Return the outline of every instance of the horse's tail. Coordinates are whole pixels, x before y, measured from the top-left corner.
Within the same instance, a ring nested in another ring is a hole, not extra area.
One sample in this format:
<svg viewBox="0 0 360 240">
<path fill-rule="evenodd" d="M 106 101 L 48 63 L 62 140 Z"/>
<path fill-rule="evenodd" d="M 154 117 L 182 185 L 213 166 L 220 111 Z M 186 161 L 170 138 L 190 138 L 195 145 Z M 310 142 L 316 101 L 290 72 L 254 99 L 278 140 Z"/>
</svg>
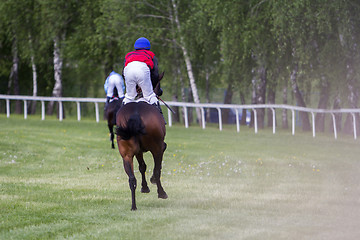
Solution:
<svg viewBox="0 0 360 240">
<path fill-rule="evenodd" d="M 136 113 L 130 116 L 130 117 L 124 125 L 122 123 L 117 129 L 117 135 L 118 135 L 124 140 L 129 140 L 131 137 L 145 134 L 145 127 L 138 113 Z"/>
</svg>

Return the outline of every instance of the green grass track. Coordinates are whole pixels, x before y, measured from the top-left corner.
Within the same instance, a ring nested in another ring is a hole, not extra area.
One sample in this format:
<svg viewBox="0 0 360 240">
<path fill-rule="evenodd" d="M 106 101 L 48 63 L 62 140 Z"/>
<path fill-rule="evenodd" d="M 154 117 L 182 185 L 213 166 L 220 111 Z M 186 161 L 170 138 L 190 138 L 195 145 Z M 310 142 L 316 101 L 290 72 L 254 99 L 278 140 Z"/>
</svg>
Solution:
<svg viewBox="0 0 360 240">
<path fill-rule="evenodd" d="M 257 135 L 252 129 L 242 126 L 239 134 L 233 126 L 226 125 L 221 133 L 215 125 L 202 129 L 198 126 L 191 126 L 187 129 L 180 125 L 167 128 L 166 141 L 168 145 L 164 158 L 162 177 L 163 186 L 169 197 L 165 200 L 157 198 L 156 186 L 149 183 L 151 192 L 147 194 L 140 193 L 141 179 L 139 171 L 135 173 L 138 180 L 138 187 L 136 193 L 138 211 L 130 211 L 131 199 L 128 178 L 123 169 L 122 160 L 117 150 L 111 149 L 106 123 L 86 119 L 79 121 L 67 119 L 61 122 L 51 118 L 41 121 L 38 117 L 30 116 L 26 120 L 14 114 L 8 119 L 3 113 L 0 117 L 0 239 L 176 239 L 180 240 L 207 239 L 359 239 L 360 232 L 360 141 L 348 136 L 338 136 L 337 140 L 330 134 L 318 134 L 314 139 L 311 132 L 297 132 L 293 137 L 290 130 L 277 129 L 277 134 L 272 134 L 272 129 L 260 129 Z M 151 155 L 147 152 L 145 159 L 148 166 L 147 174 L 148 180 L 152 173 L 153 165 Z"/>
</svg>

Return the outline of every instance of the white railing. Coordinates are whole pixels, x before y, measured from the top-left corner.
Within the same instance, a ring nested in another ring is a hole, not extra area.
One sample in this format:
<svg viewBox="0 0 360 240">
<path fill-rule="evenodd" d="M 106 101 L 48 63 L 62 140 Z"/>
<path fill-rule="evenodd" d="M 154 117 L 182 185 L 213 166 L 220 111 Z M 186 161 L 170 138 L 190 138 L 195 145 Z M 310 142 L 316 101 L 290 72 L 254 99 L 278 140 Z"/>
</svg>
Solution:
<svg viewBox="0 0 360 240">
<path fill-rule="evenodd" d="M 257 119 L 257 109 L 270 109 L 272 112 L 273 133 L 275 134 L 276 128 L 276 113 L 275 109 L 286 109 L 292 111 L 292 135 L 296 134 L 295 133 L 295 111 L 299 111 L 311 113 L 312 119 L 312 129 L 313 137 L 315 137 L 316 130 L 315 121 L 315 113 L 331 114 L 333 123 L 334 136 L 337 140 L 337 136 L 336 121 L 335 114 L 340 113 L 348 113 L 352 115 L 353 119 L 353 127 L 354 139 L 357 139 L 356 126 L 356 113 L 360 113 L 360 109 L 339 109 L 335 110 L 317 109 L 307 108 L 287 105 L 267 104 L 246 105 L 226 104 L 198 104 L 194 103 L 172 102 L 167 102 L 168 105 L 172 106 L 183 107 L 185 123 L 185 127 L 188 128 L 187 115 L 187 107 L 199 108 L 201 109 L 202 119 L 205 119 L 205 113 L 204 108 L 214 108 L 218 110 L 219 125 L 219 129 L 221 132 L 222 128 L 221 109 L 235 109 L 236 119 L 237 132 L 240 132 L 240 125 L 239 121 L 238 114 L 240 110 L 245 109 L 253 110 L 254 114 L 254 130 L 256 134 L 258 132 Z M 171 113 L 168 109 L 169 122 L 169 126 L 171 126 Z M 202 128 L 205 129 L 206 122 L 202 120 Z"/>
<path fill-rule="evenodd" d="M 189 128 L 188 115 L 188 108 L 200 108 L 202 116 L 202 120 L 201 125 L 204 130 L 206 126 L 205 115 L 205 108 L 213 108 L 218 110 L 218 116 L 219 130 L 222 131 L 222 125 L 221 109 L 235 109 L 237 132 L 240 132 L 239 110 L 240 111 L 244 109 L 253 110 L 254 114 L 254 130 L 256 134 L 258 132 L 257 119 L 257 109 L 269 109 L 272 111 L 273 125 L 273 135 L 276 131 L 276 109 L 284 109 L 292 111 L 292 135 L 295 135 L 295 111 L 306 112 L 311 113 L 312 119 L 312 133 L 314 138 L 316 132 L 315 119 L 315 114 L 318 113 L 329 114 L 332 116 L 334 136 L 336 140 L 337 138 L 336 119 L 334 114 L 351 114 L 353 119 L 353 129 L 354 139 L 357 139 L 356 124 L 356 113 L 360 113 L 360 109 L 343 109 L 331 110 L 307 108 L 287 105 L 267 104 L 246 105 L 226 104 L 214 104 L 210 103 L 206 104 L 201 103 L 199 104 L 194 103 L 174 102 L 165 102 L 170 106 L 183 108 L 185 127 Z M 81 102 L 94 103 L 95 107 L 96 122 L 99 122 L 99 103 L 105 103 L 105 98 L 91 98 L 53 97 L 36 97 L 30 96 L 8 95 L 0 95 L 0 99 L 4 99 L 6 102 L 6 109 L 7 117 L 10 118 L 10 100 L 20 100 L 24 102 L 24 118 L 27 119 L 27 101 L 41 101 L 41 119 L 45 121 L 45 102 L 59 102 L 59 120 L 63 121 L 63 109 L 62 102 L 76 102 L 77 106 L 77 118 L 79 122 L 81 119 L 81 111 L 80 104 Z M 172 125 L 172 113 L 168 108 L 168 124 L 170 128 Z"/>
<path fill-rule="evenodd" d="M 76 102 L 77 106 L 77 118 L 79 122 L 81 119 L 81 111 L 80 104 L 81 102 L 94 103 L 95 105 L 95 109 L 96 121 L 99 122 L 99 108 L 98 104 L 101 103 L 105 103 L 105 98 L 84 98 L 62 97 L 36 97 L 30 96 L 8 95 L 1 95 L 0 93 L 0 99 L 5 99 L 6 101 L 6 112 L 8 119 L 10 116 L 10 100 L 20 100 L 24 102 L 24 118 L 27 119 L 27 102 L 30 101 L 40 101 L 41 103 L 41 119 L 45 121 L 45 103 L 46 101 L 51 102 L 58 102 L 59 104 L 59 120 L 62 121 L 63 119 L 63 107 L 62 102 Z"/>
</svg>

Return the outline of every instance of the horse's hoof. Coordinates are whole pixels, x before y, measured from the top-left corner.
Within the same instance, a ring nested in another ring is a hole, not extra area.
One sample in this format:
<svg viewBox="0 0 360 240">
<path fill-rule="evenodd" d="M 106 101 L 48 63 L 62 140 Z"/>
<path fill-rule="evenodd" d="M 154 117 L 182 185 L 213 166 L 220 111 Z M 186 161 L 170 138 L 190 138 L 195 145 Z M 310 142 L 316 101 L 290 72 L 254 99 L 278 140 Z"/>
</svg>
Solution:
<svg viewBox="0 0 360 240">
<path fill-rule="evenodd" d="M 137 209 L 137 207 L 133 207 L 132 206 L 131 211 L 136 211 Z"/>
<path fill-rule="evenodd" d="M 153 175 L 150 179 L 150 181 L 152 184 L 156 184 L 156 179 Z"/>
<path fill-rule="evenodd" d="M 160 193 L 158 194 L 158 198 L 165 199 L 169 198 L 168 197 L 168 194 L 167 196 L 166 192 L 162 193 Z"/>
<path fill-rule="evenodd" d="M 141 193 L 149 193 L 150 191 L 149 187 L 142 187 L 141 189 Z"/>
</svg>

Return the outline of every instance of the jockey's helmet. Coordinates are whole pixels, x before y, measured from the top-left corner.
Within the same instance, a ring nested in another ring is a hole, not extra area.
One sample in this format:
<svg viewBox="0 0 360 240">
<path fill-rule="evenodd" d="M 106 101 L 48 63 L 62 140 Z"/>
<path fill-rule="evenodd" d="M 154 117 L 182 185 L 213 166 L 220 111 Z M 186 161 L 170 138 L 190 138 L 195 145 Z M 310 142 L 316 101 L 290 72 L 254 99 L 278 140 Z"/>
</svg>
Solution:
<svg viewBox="0 0 360 240">
<path fill-rule="evenodd" d="M 135 50 L 143 49 L 150 50 L 151 44 L 150 46 L 150 42 L 147 38 L 143 37 L 139 37 L 141 38 L 138 38 L 135 42 L 134 46 Z"/>
</svg>

